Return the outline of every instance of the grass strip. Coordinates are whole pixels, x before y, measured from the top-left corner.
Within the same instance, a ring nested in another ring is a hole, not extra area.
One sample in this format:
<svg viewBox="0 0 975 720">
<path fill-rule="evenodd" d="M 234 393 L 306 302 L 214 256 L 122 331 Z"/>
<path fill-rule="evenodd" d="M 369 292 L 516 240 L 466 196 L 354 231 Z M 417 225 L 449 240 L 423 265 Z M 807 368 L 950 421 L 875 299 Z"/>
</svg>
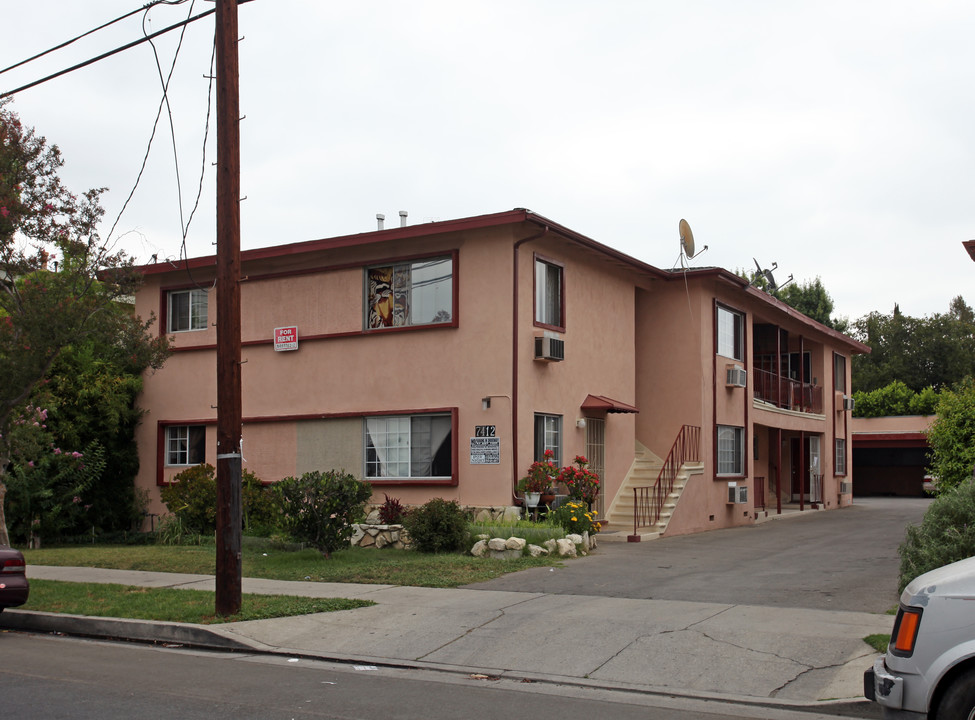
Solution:
<svg viewBox="0 0 975 720">
<path fill-rule="evenodd" d="M 315 550 L 278 549 L 273 543 L 247 542 L 242 549 L 242 574 L 247 577 L 281 580 L 399 585 L 424 587 L 449 588 L 490 580 L 505 574 L 533 567 L 563 565 L 562 559 L 557 557 L 525 557 L 510 559 L 478 558 L 457 554 L 426 554 L 411 550 L 351 548 L 334 553 L 327 561 Z M 215 571 L 215 549 L 213 545 L 179 546 L 146 545 L 142 546 L 87 546 L 54 547 L 23 551 L 28 564 L 40 565 L 90 567 L 213 575 Z"/>
<path fill-rule="evenodd" d="M 891 634 L 871 634 L 862 639 L 866 643 L 881 653 L 886 653 L 891 639 Z"/>
<path fill-rule="evenodd" d="M 214 613 L 215 593 L 211 591 L 165 588 L 150 588 L 112 584 L 67 582 L 35 579 L 31 581 L 30 597 L 22 609 L 47 612 L 91 616 L 125 618 L 187 623 L 210 624 L 274 618 L 353 609 L 375 605 L 372 601 L 354 599 L 332 598 L 319 599 L 280 595 L 243 594 L 241 612 L 232 616 L 218 616 Z"/>
</svg>

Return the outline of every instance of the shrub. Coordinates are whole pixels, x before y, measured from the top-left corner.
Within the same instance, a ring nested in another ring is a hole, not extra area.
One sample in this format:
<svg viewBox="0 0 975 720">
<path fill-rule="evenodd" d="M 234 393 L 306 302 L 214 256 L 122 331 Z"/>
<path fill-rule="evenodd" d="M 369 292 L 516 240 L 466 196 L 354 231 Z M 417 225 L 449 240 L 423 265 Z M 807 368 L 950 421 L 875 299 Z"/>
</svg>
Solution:
<svg viewBox="0 0 975 720">
<path fill-rule="evenodd" d="M 175 476 L 173 481 L 161 490 L 161 498 L 170 513 L 178 517 L 183 535 L 199 534 L 204 535 L 212 534 L 216 528 L 216 509 L 217 495 L 216 470 L 211 464 L 200 464 L 186 469 Z M 273 492 L 262 484 L 258 477 L 250 470 L 243 470 L 241 496 L 243 527 L 248 533 L 269 534 L 276 526 L 279 513 Z"/>
<path fill-rule="evenodd" d="M 599 533 L 600 525 L 596 520 L 596 514 L 588 509 L 587 505 L 583 502 L 571 500 L 562 504 L 551 513 L 556 521 L 570 534 L 581 534 L 585 532 L 592 534 Z"/>
<path fill-rule="evenodd" d="M 409 511 L 402 521 L 408 534 L 413 548 L 422 552 L 432 553 L 461 551 L 467 543 L 469 536 L 468 528 L 469 514 L 455 501 L 447 501 L 441 498 L 434 498 L 423 505 Z"/>
<path fill-rule="evenodd" d="M 330 558 L 332 552 L 348 545 L 352 532 L 352 524 L 364 518 L 365 505 L 372 493 L 371 486 L 342 471 L 332 470 L 324 474 L 318 471 L 306 473 L 299 477 L 287 477 L 273 486 L 282 510 L 282 524 L 294 540 L 305 543 L 319 550 L 325 558 Z"/>
<path fill-rule="evenodd" d="M 215 468 L 208 464 L 201 464 L 182 471 L 174 477 L 173 482 L 163 487 L 160 493 L 163 502 L 171 514 L 178 518 L 180 531 L 178 535 L 197 533 L 202 534 L 214 532 L 216 527 L 216 489 Z"/>
<path fill-rule="evenodd" d="M 399 500 L 395 498 L 391 498 L 384 493 L 385 502 L 379 508 L 379 519 L 382 524 L 400 524 L 405 516 L 406 510 Z"/>
<path fill-rule="evenodd" d="M 962 559 L 975 555 L 975 482 L 969 480 L 937 496 L 931 504 L 925 514 L 920 525 L 911 525 L 907 528 L 905 542 L 898 548 L 901 559 L 898 592 L 902 591 L 914 578 L 926 572 Z"/>
</svg>

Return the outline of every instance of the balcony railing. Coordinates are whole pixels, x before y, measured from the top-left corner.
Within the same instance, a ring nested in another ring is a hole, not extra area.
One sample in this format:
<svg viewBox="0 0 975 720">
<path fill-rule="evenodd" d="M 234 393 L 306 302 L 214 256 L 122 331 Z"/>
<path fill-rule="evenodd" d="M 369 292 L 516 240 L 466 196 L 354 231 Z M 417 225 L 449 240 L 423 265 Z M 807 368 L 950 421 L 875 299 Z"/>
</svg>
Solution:
<svg viewBox="0 0 975 720">
<path fill-rule="evenodd" d="M 823 390 L 822 386 L 799 382 L 765 370 L 753 369 L 753 376 L 754 397 L 780 408 L 819 414 L 823 413 Z"/>
</svg>

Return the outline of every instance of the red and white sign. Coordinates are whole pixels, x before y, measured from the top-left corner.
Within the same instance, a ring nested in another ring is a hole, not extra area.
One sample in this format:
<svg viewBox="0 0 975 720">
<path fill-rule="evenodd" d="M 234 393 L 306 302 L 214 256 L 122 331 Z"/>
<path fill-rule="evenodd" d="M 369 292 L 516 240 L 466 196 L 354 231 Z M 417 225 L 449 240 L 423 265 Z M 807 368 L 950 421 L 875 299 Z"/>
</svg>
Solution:
<svg viewBox="0 0 975 720">
<path fill-rule="evenodd" d="M 289 351 L 298 349 L 298 335 L 297 326 L 291 327 L 274 328 L 274 347 L 275 351 Z"/>
</svg>

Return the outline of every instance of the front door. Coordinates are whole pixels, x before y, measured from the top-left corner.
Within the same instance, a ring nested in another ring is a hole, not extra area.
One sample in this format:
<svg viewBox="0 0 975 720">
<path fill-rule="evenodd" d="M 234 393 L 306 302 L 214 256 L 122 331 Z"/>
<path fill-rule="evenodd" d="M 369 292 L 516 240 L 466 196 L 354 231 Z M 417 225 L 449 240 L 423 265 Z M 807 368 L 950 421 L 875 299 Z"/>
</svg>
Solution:
<svg viewBox="0 0 975 720">
<path fill-rule="evenodd" d="M 586 447 L 585 454 L 589 462 L 589 469 L 598 474 L 600 479 L 599 492 L 593 507 L 598 518 L 604 518 L 604 512 L 605 434 L 605 419 L 586 418 Z"/>
<path fill-rule="evenodd" d="M 801 443 L 798 437 L 791 438 L 790 444 L 791 454 L 792 502 L 798 502 L 801 496 L 804 500 L 814 502 L 821 502 L 820 447 L 820 438 L 817 434 L 804 437 L 805 443 Z"/>
</svg>

